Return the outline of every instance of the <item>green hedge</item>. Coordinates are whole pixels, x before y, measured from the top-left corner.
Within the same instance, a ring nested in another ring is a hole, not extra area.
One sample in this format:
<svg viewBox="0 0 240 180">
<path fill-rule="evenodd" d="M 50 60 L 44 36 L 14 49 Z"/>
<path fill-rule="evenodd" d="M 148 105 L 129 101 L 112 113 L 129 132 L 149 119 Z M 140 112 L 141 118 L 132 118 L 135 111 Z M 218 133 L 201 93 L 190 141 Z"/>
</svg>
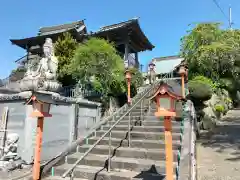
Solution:
<svg viewBox="0 0 240 180">
<path fill-rule="evenodd" d="M 214 87 L 214 83 L 209 79 L 203 76 L 196 76 L 196 77 L 189 81 L 188 87 L 189 87 L 190 96 L 193 100 L 202 101 L 206 101 L 210 99 L 212 95 Z"/>
</svg>

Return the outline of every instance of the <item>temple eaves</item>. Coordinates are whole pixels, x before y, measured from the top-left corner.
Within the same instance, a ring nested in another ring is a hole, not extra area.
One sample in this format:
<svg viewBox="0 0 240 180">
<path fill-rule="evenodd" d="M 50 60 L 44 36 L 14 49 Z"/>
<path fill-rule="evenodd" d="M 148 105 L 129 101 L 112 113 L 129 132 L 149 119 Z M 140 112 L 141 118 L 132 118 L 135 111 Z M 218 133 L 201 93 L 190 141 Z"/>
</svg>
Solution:
<svg viewBox="0 0 240 180">
<path fill-rule="evenodd" d="M 40 28 L 39 32 L 37 36 L 28 38 L 20 39 L 11 39 L 10 41 L 14 44 L 24 49 L 35 46 L 35 47 L 40 45 L 44 43 L 45 39 L 48 37 L 52 38 L 53 41 L 57 40 L 57 39 L 62 33 L 67 32 L 71 33 L 77 40 L 81 42 L 85 36 L 94 36 L 102 38 L 107 39 L 114 42 L 122 42 L 128 39 L 128 43 L 135 49 L 135 52 L 139 52 L 147 50 L 152 50 L 154 47 L 145 35 L 141 29 L 137 18 L 135 18 L 130 20 L 111 25 L 102 27 L 97 31 L 93 33 L 87 34 L 87 30 L 84 21 L 79 21 L 60 25 L 56 26 L 46 27 Z"/>
<path fill-rule="evenodd" d="M 78 21 L 72 23 L 64 24 L 56 26 L 47 27 L 43 27 L 39 29 L 39 32 L 37 36 L 21 39 L 10 39 L 11 43 L 16 45 L 24 49 L 27 49 L 34 46 L 38 46 L 44 43 L 45 39 L 49 37 L 54 41 L 56 41 L 58 37 L 62 34 L 66 32 L 68 32 L 74 36 L 77 40 L 82 40 L 84 35 L 87 33 L 86 27 L 84 23 L 84 21 Z"/>
<path fill-rule="evenodd" d="M 102 37 L 114 42 L 119 41 L 119 39 L 123 39 L 121 40 L 123 41 L 127 38 L 131 46 L 134 47 L 137 52 L 139 52 L 147 50 L 152 50 L 154 47 L 143 32 L 139 24 L 138 18 L 134 18 L 127 21 L 122 22 L 106 26 L 102 27 L 97 31 L 92 34 L 92 36 Z M 127 33 L 128 37 L 123 37 L 126 36 Z"/>
</svg>

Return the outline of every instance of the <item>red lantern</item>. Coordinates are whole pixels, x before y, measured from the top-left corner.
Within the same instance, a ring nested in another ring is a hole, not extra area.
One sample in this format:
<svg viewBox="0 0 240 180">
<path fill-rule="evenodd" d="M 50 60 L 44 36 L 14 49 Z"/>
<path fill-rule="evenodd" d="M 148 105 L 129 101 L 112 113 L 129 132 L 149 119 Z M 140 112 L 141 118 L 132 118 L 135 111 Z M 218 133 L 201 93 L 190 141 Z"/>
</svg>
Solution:
<svg viewBox="0 0 240 180">
<path fill-rule="evenodd" d="M 182 99 L 182 97 L 173 93 L 169 90 L 169 88 L 167 84 L 162 84 L 151 98 L 152 100 L 153 98 L 156 103 L 157 108 L 157 112 L 155 112 L 155 116 L 159 117 L 164 116 L 175 117 L 176 115 L 176 104 L 177 100 Z"/>
<path fill-rule="evenodd" d="M 34 96 L 33 95 L 27 103 L 28 104 L 32 104 L 33 108 L 33 111 L 30 116 L 35 117 L 52 117 L 52 116 L 50 113 L 49 115 L 51 104 L 47 103 L 37 100 L 38 99 Z"/>
</svg>

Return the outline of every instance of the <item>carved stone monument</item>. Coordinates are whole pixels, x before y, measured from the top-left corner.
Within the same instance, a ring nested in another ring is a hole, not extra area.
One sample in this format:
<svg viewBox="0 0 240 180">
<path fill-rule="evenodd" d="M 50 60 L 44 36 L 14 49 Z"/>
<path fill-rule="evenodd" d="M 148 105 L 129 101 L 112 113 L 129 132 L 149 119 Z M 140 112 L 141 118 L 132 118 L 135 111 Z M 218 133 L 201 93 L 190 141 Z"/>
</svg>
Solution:
<svg viewBox="0 0 240 180">
<path fill-rule="evenodd" d="M 13 170 L 17 168 L 22 168 L 22 165 L 26 163 L 22 160 L 21 161 L 21 157 L 19 157 L 17 152 L 18 148 L 18 144 L 19 136 L 17 133 L 10 133 L 7 135 L 6 144 L 4 148 L 4 153 L 2 157 L 0 159 L 0 170 L 5 171 L 9 171 Z"/>
<path fill-rule="evenodd" d="M 45 91 L 58 92 L 59 88 L 61 88 L 61 84 L 57 81 L 56 76 L 57 78 L 58 61 L 57 59 L 54 55 L 54 49 L 52 41 L 52 39 L 47 37 L 43 46 L 43 56 L 40 60 L 37 66 L 36 70 L 34 70 L 29 66 L 28 65 L 27 71 L 24 77 L 21 81 L 20 86 L 20 90 L 23 91 Z"/>
</svg>

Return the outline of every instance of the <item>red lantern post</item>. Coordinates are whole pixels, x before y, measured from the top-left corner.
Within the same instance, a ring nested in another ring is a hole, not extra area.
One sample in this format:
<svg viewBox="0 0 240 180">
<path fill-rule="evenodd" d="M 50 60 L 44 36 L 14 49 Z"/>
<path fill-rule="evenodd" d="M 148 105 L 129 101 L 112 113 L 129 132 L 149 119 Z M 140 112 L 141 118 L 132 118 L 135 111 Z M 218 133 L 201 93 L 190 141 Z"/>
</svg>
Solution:
<svg viewBox="0 0 240 180">
<path fill-rule="evenodd" d="M 125 73 L 125 77 L 127 81 L 127 90 L 128 104 L 132 103 L 131 102 L 131 71 L 128 69 L 126 69 Z"/>
<path fill-rule="evenodd" d="M 176 102 L 178 99 L 182 99 L 182 97 L 177 95 L 172 92 L 170 92 L 169 87 L 167 84 L 161 84 L 157 91 L 155 93 L 151 98 L 152 99 L 156 102 L 156 107 L 157 111 L 155 112 L 155 116 L 159 118 L 160 117 L 164 117 L 165 137 L 165 142 L 166 162 L 166 180 L 173 180 L 173 173 L 174 175 L 173 166 L 173 157 L 172 138 L 172 117 L 176 117 Z"/>
<path fill-rule="evenodd" d="M 50 105 L 49 103 L 45 103 L 38 100 L 37 99 L 35 96 L 32 96 L 28 102 L 26 103 L 29 104 L 31 103 L 33 107 L 33 111 L 30 116 L 35 117 L 37 117 L 37 132 L 35 150 L 33 172 L 33 180 L 39 180 L 40 176 L 40 167 L 41 155 L 42 141 L 43 131 L 44 117 L 51 117 L 51 114 L 49 114 L 50 109 Z"/>
</svg>

